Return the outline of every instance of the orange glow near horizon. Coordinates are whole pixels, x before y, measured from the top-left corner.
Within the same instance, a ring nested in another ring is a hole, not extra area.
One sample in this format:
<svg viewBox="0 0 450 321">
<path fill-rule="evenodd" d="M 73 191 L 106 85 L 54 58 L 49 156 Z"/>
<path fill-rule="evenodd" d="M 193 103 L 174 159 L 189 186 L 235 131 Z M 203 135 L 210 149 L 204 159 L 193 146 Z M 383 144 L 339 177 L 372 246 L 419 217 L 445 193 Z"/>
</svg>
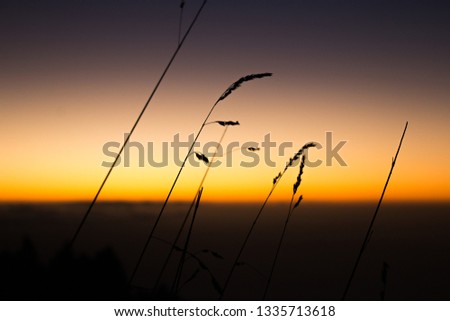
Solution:
<svg viewBox="0 0 450 321">
<path fill-rule="evenodd" d="M 306 114 L 309 120 L 299 124 L 293 117 L 286 118 L 273 108 L 276 103 L 265 91 L 271 79 L 253 83 L 242 89 L 241 101 L 232 97 L 217 108 L 211 119 L 240 120 L 241 126 L 229 128 L 223 143 L 224 147 L 232 141 L 240 142 L 253 141 L 260 145 L 268 132 L 276 143 L 292 142 L 295 147 L 287 148 L 285 156 L 279 156 L 275 147 L 270 158 L 277 163 L 275 167 L 270 167 L 261 160 L 255 168 L 245 168 L 238 165 L 241 160 L 248 160 L 238 152 L 232 154 L 233 167 L 212 168 L 205 183 L 204 200 L 221 202 L 262 201 L 270 189 L 272 180 L 297 148 L 310 141 L 316 141 L 324 145 L 323 149 L 310 152 L 312 159 L 325 159 L 325 131 L 333 131 L 333 147 L 341 140 L 347 141 L 340 153 L 348 166 L 341 166 L 334 160 L 332 166 L 306 167 L 300 191 L 308 201 L 372 201 L 378 199 L 390 168 L 391 157 L 395 154 L 404 124 L 403 119 L 409 119 L 410 123 L 386 196 L 390 200 L 421 201 L 450 201 L 449 167 L 450 152 L 443 147 L 450 138 L 444 116 L 427 119 L 420 115 L 397 115 L 396 120 L 386 119 L 369 109 L 351 119 L 344 111 L 327 117 L 329 97 L 314 97 L 300 103 L 299 98 L 292 95 L 279 103 L 300 117 L 305 112 L 300 108 L 296 113 L 296 105 L 313 106 Z M 8 156 L 1 161 L 2 192 L 0 201 L 90 201 L 108 170 L 100 165 L 104 161 L 111 161 L 102 152 L 103 143 L 110 141 L 122 142 L 126 123 L 131 123 L 133 119 L 129 113 L 122 120 L 102 121 L 102 115 L 90 114 L 85 105 L 85 115 L 68 110 L 62 123 L 60 115 L 41 115 L 35 113 L 15 119 L 28 125 L 18 130 L 15 121 L 4 125 L 14 138 L 7 146 Z M 131 148 L 131 168 L 120 166 L 114 170 L 101 195 L 101 200 L 162 201 L 166 195 L 178 169 L 173 163 L 172 151 L 169 147 L 169 166 L 155 169 L 146 163 L 142 169 L 138 165 L 136 148 Z M 147 153 L 147 141 L 153 141 L 155 148 L 155 160 L 161 160 L 161 143 L 172 141 L 175 134 L 180 133 L 181 140 L 187 140 L 187 136 L 197 130 L 193 125 L 200 123 L 206 108 L 184 107 L 179 110 L 178 117 L 173 118 L 171 103 L 175 105 L 172 98 L 166 96 L 167 103 L 161 99 L 140 125 L 131 141 L 142 143 Z M 187 164 L 173 195 L 174 201 L 191 199 L 206 168 L 202 163 L 197 169 Z M 298 168 L 291 168 L 286 174 L 273 195 L 273 201 L 288 201 Z M 206 127 L 200 139 L 204 145 L 207 137 L 213 142 L 220 137 L 223 127 Z M 251 98 L 260 94 L 261 86 L 265 102 L 250 103 Z M 254 111 L 262 108 L 261 119 Z M 189 110 L 199 110 L 194 118 Z M 68 125 L 69 120 L 75 122 L 74 126 Z M 179 153 L 184 156 L 185 148 Z M 51 123 L 55 126 L 42 126 Z M 386 99 L 383 104 L 390 105 Z M 97 122 L 89 119 L 93 116 Z M 84 127 L 79 131 L 79 124 Z"/>
<path fill-rule="evenodd" d="M 101 144 L 96 148 L 91 144 L 80 156 L 76 149 L 82 150 L 83 142 L 78 136 L 78 140 L 73 140 L 75 146 L 62 152 L 60 147 L 65 145 L 64 139 L 53 141 L 54 146 L 29 146 L 30 150 L 35 148 L 33 161 L 19 158 L 10 158 L 11 163 L 8 172 L 2 167 L 2 190 L 1 201 L 37 201 L 41 202 L 72 201 L 90 201 L 108 169 L 99 165 L 104 160 L 110 160 L 101 153 Z M 389 130 L 382 138 L 361 134 L 347 129 L 333 130 L 336 141 L 343 139 L 349 140 L 340 153 L 349 166 L 343 167 L 334 162 L 332 166 L 306 167 L 299 193 L 303 194 L 306 201 L 330 201 L 334 202 L 357 201 L 376 201 L 379 197 L 389 171 L 391 158 L 395 153 L 401 133 L 402 127 L 398 126 Z M 449 176 L 449 171 L 445 166 L 448 162 L 440 161 L 441 157 L 448 157 L 448 153 L 436 152 L 439 142 L 429 143 L 414 123 L 411 122 L 385 197 L 386 201 L 450 201 L 449 182 L 445 178 Z M 270 167 L 262 162 L 254 168 L 245 168 L 238 166 L 241 160 L 246 160 L 244 156 L 233 153 L 233 167 L 224 167 L 212 168 L 204 184 L 205 190 L 202 200 L 214 202 L 261 202 L 265 198 L 271 187 L 273 177 L 284 167 L 284 161 L 296 151 L 290 147 L 283 158 L 272 152 L 271 159 L 277 162 L 276 167 Z M 130 168 L 118 167 L 114 170 L 99 199 L 106 201 L 118 200 L 129 201 L 163 201 L 179 168 L 173 164 L 163 168 L 139 167 L 132 154 L 132 163 Z M 191 201 L 207 166 L 193 167 L 187 164 L 172 197 L 172 201 Z M 272 196 L 271 201 L 290 201 L 292 185 L 298 172 L 298 168 L 289 168 Z M 325 157 L 324 150 L 310 152 L 312 159 Z M 311 139 L 324 143 L 324 132 L 321 137 L 318 129 Z M 430 152 L 419 157 L 415 150 L 425 150 L 422 146 L 428 145 Z M 238 136 L 231 132 L 235 129 L 230 127 L 230 138 L 225 145 Z M 218 137 L 221 130 L 213 128 L 212 134 Z M 364 147 L 364 139 L 372 139 L 368 147 Z M 285 135 L 277 135 L 273 129 L 272 134 L 277 140 Z M 423 163 L 426 155 L 427 161 L 436 166 L 427 166 Z M 385 144 L 388 135 L 393 137 Z M 155 159 L 161 159 L 161 155 L 155 155 Z M 417 175 L 420 168 L 423 175 Z M 38 149 L 44 149 L 42 153 L 38 153 Z M 294 144 L 300 146 L 304 143 Z"/>
</svg>

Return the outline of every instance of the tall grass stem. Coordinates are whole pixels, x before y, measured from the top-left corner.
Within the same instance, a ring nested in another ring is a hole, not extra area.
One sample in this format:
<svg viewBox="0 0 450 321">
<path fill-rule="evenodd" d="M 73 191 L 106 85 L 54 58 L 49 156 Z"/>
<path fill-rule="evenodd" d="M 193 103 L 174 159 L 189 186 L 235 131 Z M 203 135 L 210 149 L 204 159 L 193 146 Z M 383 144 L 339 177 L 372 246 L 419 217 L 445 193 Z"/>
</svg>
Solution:
<svg viewBox="0 0 450 321">
<path fill-rule="evenodd" d="M 188 232 L 183 249 L 179 264 L 178 266 L 176 275 L 172 286 L 172 293 L 177 294 L 179 287 L 182 274 L 186 257 L 186 253 L 187 253 L 190 241 L 193 228 L 195 220 L 198 210 L 203 190 L 203 187 L 201 187 L 197 194 L 195 206 Z"/>
<path fill-rule="evenodd" d="M 196 22 L 199 16 L 207 1 L 208 0 L 204 0 L 188 29 L 179 43 L 176 49 L 172 55 L 168 63 L 155 86 L 144 106 L 131 129 L 113 163 L 109 169 L 97 192 L 89 206 L 70 242 L 70 247 L 72 247 L 77 239 L 79 234 L 92 210 L 102 190 L 112 171 L 116 165 L 125 147 L 138 124 L 158 89 L 161 83 L 172 64 L 177 55 Z"/>
<path fill-rule="evenodd" d="M 375 220 L 377 216 L 386 190 L 388 185 L 395 165 L 397 160 L 398 155 L 400 151 L 405 134 L 408 126 L 408 122 L 407 121 L 402 135 L 400 141 L 396 154 L 392 161 L 391 167 L 385 184 L 380 198 L 373 216 L 368 228 L 363 242 L 358 255 L 351 274 L 349 279 L 346 285 L 342 298 L 344 301 L 347 295 L 353 279 L 363 253 L 368 243 L 370 236 L 373 232 L 373 227 Z"/>
<path fill-rule="evenodd" d="M 175 239 L 169 252 L 159 273 L 154 287 L 155 291 L 156 291 L 159 285 L 165 270 L 166 270 L 168 264 L 175 248 L 178 242 L 189 216 L 194 206 L 200 190 L 203 186 L 205 180 L 210 168 L 216 157 L 218 148 L 222 142 L 229 126 L 225 126 L 224 130 L 221 137 L 219 141 L 215 152 L 211 160 L 208 164 L 207 168 L 197 189 L 195 195 L 187 212 L 179 229 Z"/>
<path fill-rule="evenodd" d="M 231 279 L 237 265 L 241 257 L 251 235 L 265 207 L 273 192 L 284 175 L 289 167 L 292 166 L 294 161 L 299 159 L 303 152 L 309 148 L 317 145 L 314 143 L 307 143 L 292 157 L 286 165 L 283 171 L 279 173 L 273 182 L 272 187 L 259 210 L 254 220 L 253 221 L 251 226 L 245 237 L 244 241 L 240 248 L 231 268 L 230 272 L 228 274 L 223 287 L 223 291 L 219 298 L 220 300 L 224 298 L 223 297 Z"/>
<path fill-rule="evenodd" d="M 266 300 L 267 295 L 271 282 L 279 254 L 287 228 L 288 224 L 289 221 L 293 211 L 292 206 L 294 195 L 293 195 L 290 202 L 288 214 L 287 214 L 282 232 L 281 236 L 278 243 L 276 252 L 271 267 L 269 275 L 267 280 L 266 285 L 263 296 L 263 300 Z"/>
</svg>

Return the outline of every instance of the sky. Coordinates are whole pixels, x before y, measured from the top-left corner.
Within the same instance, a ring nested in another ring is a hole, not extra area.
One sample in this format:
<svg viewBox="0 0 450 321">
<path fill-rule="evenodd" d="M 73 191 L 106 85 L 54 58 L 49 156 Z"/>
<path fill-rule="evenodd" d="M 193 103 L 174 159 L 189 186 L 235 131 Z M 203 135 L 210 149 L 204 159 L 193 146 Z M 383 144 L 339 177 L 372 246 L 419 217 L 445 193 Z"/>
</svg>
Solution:
<svg viewBox="0 0 450 321">
<path fill-rule="evenodd" d="M 245 83 L 217 106 L 210 120 L 238 120 L 241 126 L 229 127 L 222 142 L 225 149 L 231 142 L 261 144 L 268 133 L 277 146 L 270 154 L 274 167 L 262 161 L 249 169 L 239 163 L 250 159 L 236 151 L 229 154 L 233 165 L 211 168 L 204 185 L 204 201 L 262 201 L 272 186 L 272 180 L 290 158 L 305 142 L 316 141 L 324 148 L 310 151 L 310 157 L 326 161 L 327 131 L 332 133 L 331 148 L 345 141 L 339 153 L 347 166 L 343 166 L 334 159 L 329 166 L 306 167 L 300 191 L 307 201 L 372 201 L 379 198 L 407 120 L 409 125 L 386 196 L 386 201 L 450 201 L 450 111 L 450 5 L 445 1 L 374 1 L 209 0 L 140 122 L 130 141 L 142 144 L 145 155 L 153 144 L 154 159 L 162 160 L 163 144 L 173 142 L 177 133 L 182 141 L 196 132 L 212 105 L 230 84 L 246 74 L 271 72 L 274 76 Z M 0 6 L 0 134 L 2 138 L 0 165 L 0 201 L 87 201 L 93 198 L 108 169 L 101 163 L 112 159 L 103 152 L 108 141 L 121 143 L 136 119 L 178 43 L 180 0 L 160 0 L 56 1 L 4 1 Z M 138 147 L 131 147 L 130 166 L 115 168 L 99 199 L 157 201 L 164 199 L 178 170 L 173 161 L 173 152 L 169 147 L 167 167 L 139 166 Z M 173 194 L 173 200 L 191 200 L 206 169 L 205 165 L 188 163 Z M 288 201 L 299 169 L 290 167 L 273 196 L 273 200 Z M 202 1 L 187 0 L 182 14 L 182 33 L 186 30 Z M 202 145 L 219 140 L 223 130 L 218 124 L 207 125 L 199 139 Z M 293 144 L 280 156 L 278 145 L 289 142 Z"/>
</svg>

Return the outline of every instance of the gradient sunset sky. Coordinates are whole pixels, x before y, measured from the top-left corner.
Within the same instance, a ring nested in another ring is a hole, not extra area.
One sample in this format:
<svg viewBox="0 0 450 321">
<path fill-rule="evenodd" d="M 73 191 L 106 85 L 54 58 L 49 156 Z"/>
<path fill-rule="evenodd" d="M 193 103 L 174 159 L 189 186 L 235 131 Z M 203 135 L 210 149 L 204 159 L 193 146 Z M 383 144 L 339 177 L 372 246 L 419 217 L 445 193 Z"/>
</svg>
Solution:
<svg viewBox="0 0 450 321">
<path fill-rule="evenodd" d="M 154 142 L 157 161 L 160 157 L 162 141 L 171 142 L 178 132 L 182 139 L 196 132 L 211 106 L 228 86 L 242 76 L 253 73 L 272 72 L 272 77 L 246 83 L 218 106 L 211 120 L 238 120 L 242 126 L 229 128 L 223 143 L 252 141 L 261 143 L 268 132 L 276 143 L 292 142 L 294 146 L 282 157 L 273 152 L 274 168 L 262 163 L 258 167 L 244 168 L 238 165 L 244 156 L 233 153 L 233 166 L 212 169 L 205 183 L 204 201 L 261 201 L 270 189 L 273 179 L 291 155 L 306 142 L 317 141 L 324 145 L 326 132 L 332 131 L 334 142 L 347 141 L 340 153 L 349 166 L 331 165 L 305 169 L 301 191 L 307 201 L 362 201 L 378 199 L 406 122 L 409 126 L 385 200 L 430 201 L 450 201 L 450 5 L 448 1 L 375 1 L 209 0 L 131 140 L 143 143 Z M 123 136 L 131 127 L 177 45 L 180 9 L 178 0 L 131 1 L 127 0 L 57 1 L 3 1 L 0 12 L 0 132 L 2 139 L 0 166 L 0 201 L 60 201 L 91 200 L 108 170 L 100 163 L 111 160 L 102 153 L 103 144 L 112 141 L 123 142 Z M 136 158 L 130 168 L 116 167 L 99 200 L 139 200 L 158 201 L 165 197 L 178 169 L 171 161 L 165 168 L 139 167 Z M 191 200 L 206 167 L 187 166 L 173 195 L 174 200 Z M 274 195 L 275 200 L 288 200 L 298 169 L 290 169 Z M 183 17 L 184 32 L 202 0 L 187 0 Z M 200 138 L 201 143 L 218 140 L 222 132 L 220 126 L 208 126 Z M 316 158 L 324 158 L 324 149 L 310 153 Z"/>
</svg>

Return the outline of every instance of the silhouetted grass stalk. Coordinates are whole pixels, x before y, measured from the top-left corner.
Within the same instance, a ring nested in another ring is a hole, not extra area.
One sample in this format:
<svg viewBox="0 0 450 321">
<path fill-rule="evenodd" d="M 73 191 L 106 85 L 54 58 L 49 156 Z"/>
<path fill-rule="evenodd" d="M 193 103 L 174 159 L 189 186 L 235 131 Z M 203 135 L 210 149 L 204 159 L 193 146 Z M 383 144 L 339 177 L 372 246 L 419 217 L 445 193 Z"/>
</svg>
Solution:
<svg viewBox="0 0 450 321">
<path fill-rule="evenodd" d="M 391 167 L 385 184 L 380 198 L 373 216 L 367 231 L 363 242 L 355 263 L 352 272 L 348 281 L 343 295 L 341 300 L 345 300 L 347 294 L 350 287 L 361 258 L 364 251 L 368 243 L 370 237 L 373 232 L 373 226 L 379 210 L 387 187 L 392 173 L 395 166 L 398 155 L 400 151 L 405 134 L 408 126 L 408 122 L 407 121 L 395 156 L 392 161 Z"/>
<path fill-rule="evenodd" d="M 178 266 L 176 276 L 173 283 L 172 288 L 172 293 L 176 294 L 178 292 L 181 278 L 186 257 L 186 253 L 188 249 L 192 232 L 192 231 L 197 213 L 199 206 L 203 190 L 203 187 L 201 187 L 197 194 L 197 197 L 194 210 L 186 239 Z"/>
<path fill-rule="evenodd" d="M 178 32 L 178 44 L 180 43 L 181 35 L 182 23 L 183 11 L 185 3 L 185 1 L 183 0 L 181 0 L 180 7 L 179 25 Z"/>
<path fill-rule="evenodd" d="M 198 253 L 193 253 L 187 250 L 185 252 L 186 256 L 187 256 L 195 261 L 200 268 L 202 270 L 206 272 L 209 276 L 215 288 L 219 287 L 217 279 L 213 272 L 208 267 L 204 262 L 203 260 L 199 258 Z M 154 236 L 153 239 L 154 239 L 171 246 L 175 250 L 180 252 L 184 252 L 182 248 L 176 247 L 178 246 L 173 247 L 173 243 L 170 242 L 158 237 Z M 153 288 L 152 292 L 152 296 L 156 294 Z M 191 280 L 187 280 L 183 285 L 183 286 L 190 281 Z"/>
<path fill-rule="evenodd" d="M 305 155 L 303 155 L 301 163 L 299 169 L 299 173 L 296 181 L 293 186 L 293 191 L 290 202 L 288 212 L 282 232 L 280 237 L 275 255 L 270 271 L 267 281 L 263 296 L 263 300 L 265 300 L 267 296 L 268 290 L 270 286 L 273 275 L 274 270 L 278 259 L 279 254 L 284 238 L 289 221 L 293 212 L 298 206 L 304 197 L 301 194 L 297 202 L 293 205 L 294 198 L 301 183 L 302 179 L 303 172 L 305 165 Z"/>
<path fill-rule="evenodd" d="M 187 250 L 186 253 L 187 256 L 195 261 L 199 267 L 207 273 L 213 281 L 214 283 L 218 284 L 217 278 L 198 255 L 200 253 L 193 253 Z M 170 246 L 173 247 L 173 243 L 162 238 L 153 235 L 153 239 Z M 151 291 L 152 295 L 155 295 L 154 289 L 151 290 L 143 287 L 137 286 L 129 286 L 132 288 L 141 289 L 147 291 Z M 180 252 L 184 251 L 180 248 L 175 246 L 173 250 Z"/>
<path fill-rule="evenodd" d="M 218 148 L 221 144 L 226 133 L 229 125 L 226 125 L 219 141 L 216 148 L 215 152 L 212 157 L 211 161 L 208 161 L 207 168 L 198 187 L 196 191 L 196 195 L 194 197 L 188 210 L 178 231 L 175 239 L 170 250 L 158 275 L 155 285 L 155 292 L 157 288 L 158 288 L 163 275 L 167 267 L 171 257 L 173 253 L 173 251 L 177 244 L 191 212 L 194 205 L 198 196 L 199 191 L 203 188 L 203 185 L 210 168 L 216 157 Z"/>
<path fill-rule="evenodd" d="M 90 204 L 77 229 L 70 243 L 70 247 L 73 247 L 74 244 L 89 215 L 99 196 L 102 190 L 112 171 L 116 165 L 125 147 L 146 110 L 148 106 L 159 87 L 166 74 L 173 62 L 187 37 L 191 31 L 207 1 L 208 0 L 204 0 L 197 13 L 191 23 L 188 29 L 179 43 L 163 72 L 150 95 L 144 106 L 131 129 L 113 163 L 109 169 L 95 196 L 93 200 Z"/>
<path fill-rule="evenodd" d="M 314 143 L 307 143 L 292 157 L 286 165 L 283 171 L 278 174 L 273 180 L 273 185 L 256 216 L 252 223 L 252 224 L 245 238 L 243 243 L 240 248 L 229 273 L 224 284 L 223 291 L 219 299 L 222 299 L 228 286 L 235 269 L 250 237 L 256 224 L 260 217 L 268 201 L 276 187 L 284 175 L 288 168 L 292 166 L 294 162 L 298 160 L 303 153 L 305 151 L 309 148 L 317 145 Z"/>
<path fill-rule="evenodd" d="M 194 224 L 201 196 L 203 189 L 203 185 L 206 178 L 211 167 L 215 160 L 217 153 L 229 126 L 234 126 L 239 125 L 239 122 L 234 122 L 230 121 L 226 122 L 221 121 L 217 121 L 220 125 L 225 127 L 222 135 L 218 143 L 215 151 L 208 165 L 201 182 L 197 192 L 198 195 L 196 205 L 191 223 L 188 234 L 185 246 L 186 251 L 190 240 L 192 228 Z M 183 254 L 180 260 L 178 267 L 178 271 L 177 275 L 175 279 L 175 287 L 172 288 L 177 292 L 179 288 L 179 285 L 182 274 L 185 258 L 185 254 Z M 189 216 L 191 209 L 190 207 L 186 215 Z M 183 229 L 183 226 L 180 228 Z"/>
<path fill-rule="evenodd" d="M 142 261 L 143 257 L 145 253 L 156 228 L 163 214 L 171 195 L 188 158 L 190 155 L 194 146 L 197 141 L 199 136 L 203 130 L 216 106 L 217 106 L 219 102 L 223 100 L 231 94 L 235 90 L 239 87 L 245 82 L 261 78 L 268 77 L 272 75 L 272 73 L 261 73 L 259 74 L 253 74 L 245 76 L 241 78 L 228 87 L 225 91 L 213 105 L 208 113 L 199 130 L 193 142 L 190 147 L 188 152 L 176 176 L 160 211 L 149 235 L 143 248 L 130 278 L 129 283 L 131 284 Z"/>
</svg>

